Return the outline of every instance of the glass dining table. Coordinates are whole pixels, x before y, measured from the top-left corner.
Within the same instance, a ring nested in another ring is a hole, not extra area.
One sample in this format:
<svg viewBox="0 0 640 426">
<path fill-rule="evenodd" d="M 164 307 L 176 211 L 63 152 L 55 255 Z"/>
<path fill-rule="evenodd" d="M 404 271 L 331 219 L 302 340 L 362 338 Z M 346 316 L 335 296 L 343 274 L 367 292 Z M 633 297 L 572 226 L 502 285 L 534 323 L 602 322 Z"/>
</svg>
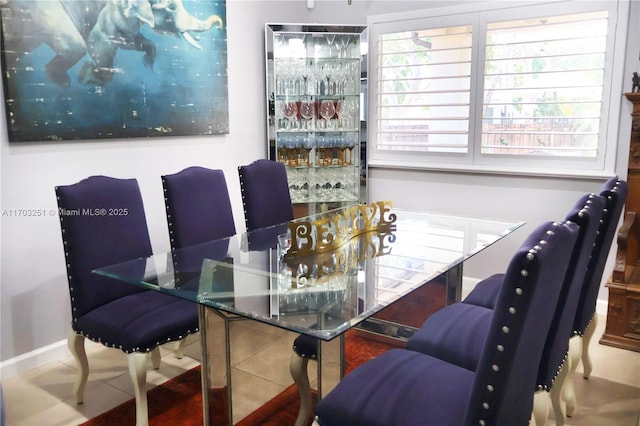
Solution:
<svg viewBox="0 0 640 426">
<path fill-rule="evenodd" d="M 234 321 L 249 320 L 316 338 L 318 342 L 318 366 L 317 397 L 322 398 L 340 381 L 344 373 L 345 332 L 355 327 L 361 327 L 378 313 L 401 299 L 410 301 L 412 293 L 435 279 L 445 277 L 448 303 L 460 300 L 462 289 L 462 266 L 465 261 L 520 228 L 525 222 L 484 219 L 396 209 L 388 201 L 362 205 L 353 205 L 312 215 L 281 224 L 185 248 L 95 269 L 95 273 L 194 302 L 199 308 L 203 387 L 204 424 L 233 424 L 232 369 L 230 356 L 234 341 L 229 325 Z"/>
</svg>

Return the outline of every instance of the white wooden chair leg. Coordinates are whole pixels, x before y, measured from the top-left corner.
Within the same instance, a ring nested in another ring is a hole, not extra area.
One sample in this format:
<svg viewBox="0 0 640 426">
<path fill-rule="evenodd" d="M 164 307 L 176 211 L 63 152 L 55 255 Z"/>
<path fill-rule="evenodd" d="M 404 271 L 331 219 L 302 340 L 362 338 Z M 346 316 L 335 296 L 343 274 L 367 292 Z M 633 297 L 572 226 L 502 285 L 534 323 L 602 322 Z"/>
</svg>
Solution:
<svg viewBox="0 0 640 426">
<path fill-rule="evenodd" d="M 548 416 L 549 396 L 548 392 L 543 390 L 539 390 L 534 393 L 533 418 L 536 426 L 543 426 L 545 423 Z"/>
<path fill-rule="evenodd" d="M 148 426 L 148 410 L 146 386 L 146 365 L 147 357 L 145 353 L 135 352 L 128 355 L 128 363 L 129 373 L 133 383 L 136 406 L 136 426 Z"/>
<path fill-rule="evenodd" d="M 76 381 L 73 388 L 73 393 L 76 399 L 77 404 L 82 404 L 84 399 L 84 391 L 88 379 L 89 369 L 88 361 L 84 344 L 86 338 L 72 330 L 67 338 L 68 347 L 78 366 L 78 373 Z"/>
<path fill-rule="evenodd" d="M 150 353 L 153 369 L 157 370 L 160 368 L 161 358 L 160 347 L 156 346 Z"/>
<path fill-rule="evenodd" d="M 575 335 L 570 338 L 569 343 L 568 359 L 569 363 L 567 375 L 564 387 L 564 396 L 566 412 L 567 417 L 571 417 L 576 409 L 576 398 L 573 380 L 574 380 L 574 374 L 578 364 L 580 362 L 582 350 L 582 336 Z"/>
<path fill-rule="evenodd" d="M 568 354 L 567 357 L 560 369 L 557 376 L 554 381 L 550 393 L 550 397 L 554 413 L 556 425 L 561 426 L 563 425 L 566 417 L 566 410 L 565 403 L 563 399 L 564 386 L 568 376 L 570 367 L 569 366 L 570 360 Z"/>
<path fill-rule="evenodd" d="M 178 341 L 176 346 L 175 353 L 175 357 L 178 359 L 182 359 L 184 355 L 184 348 L 186 344 L 186 338 L 185 338 Z"/>
<path fill-rule="evenodd" d="M 595 313 L 590 322 L 584 331 L 584 335 L 582 341 L 582 356 L 581 356 L 583 367 L 583 376 L 585 379 L 589 379 L 593 368 L 592 361 L 590 355 L 589 348 L 591 340 L 595 332 L 597 325 L 598 317 Z"/>
<path fill-rule="evenodd" d="M 298 390 L 300 401 L 300 407 L 298 415 L 295 422 L 295 426 L 302 426 L 306 425 L 311 414 L 311 402 L 312 398 L 310 385 L 307 371 L 308 359 L 300 356 L 294 351 L 293 351 L 290 358 L 290 372 Z"/>
</svg>

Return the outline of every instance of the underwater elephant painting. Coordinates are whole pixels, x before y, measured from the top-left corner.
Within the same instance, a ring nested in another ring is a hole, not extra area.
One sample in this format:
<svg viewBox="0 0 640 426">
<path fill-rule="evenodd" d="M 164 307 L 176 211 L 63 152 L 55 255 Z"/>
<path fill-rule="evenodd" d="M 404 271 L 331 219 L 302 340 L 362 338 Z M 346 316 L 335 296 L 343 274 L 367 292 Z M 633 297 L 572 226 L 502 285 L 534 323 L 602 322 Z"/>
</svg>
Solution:
<svg viewBox="0 0 640 426">
<path fill-rule="evenodd" d="M 111 138 L 135 138 L 223 134 L 229 132 L 228 99 L 226 0 L 0 0 L 0 11 L 2 19 L 2 66 L 8 135 L 11 142 L 79 140 Z"/>
</svg>

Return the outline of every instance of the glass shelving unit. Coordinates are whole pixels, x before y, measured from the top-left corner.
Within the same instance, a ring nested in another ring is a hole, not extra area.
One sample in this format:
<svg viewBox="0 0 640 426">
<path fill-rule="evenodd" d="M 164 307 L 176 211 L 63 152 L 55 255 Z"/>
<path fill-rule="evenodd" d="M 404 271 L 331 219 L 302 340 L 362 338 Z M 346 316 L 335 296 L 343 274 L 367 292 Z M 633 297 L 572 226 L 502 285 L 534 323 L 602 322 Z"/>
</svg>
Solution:
<svg viewBox="0 0 640 426">
<path fill-rule="evenodd" d="M 286 24 L 267 24 L 265 28 L 266 65 L 267 77 L 269 158 L 286 164 L 292 202 L 297 205 L 307 205 L 310 212 L 339 206 L 364 201 L 363 183 L 365 179 L 361 152 L 362 92 L 367 88 L 362 83 L 363 69 L 366 65 L 366 28 L 361 26 L 337 26 Z"/>
</svg>

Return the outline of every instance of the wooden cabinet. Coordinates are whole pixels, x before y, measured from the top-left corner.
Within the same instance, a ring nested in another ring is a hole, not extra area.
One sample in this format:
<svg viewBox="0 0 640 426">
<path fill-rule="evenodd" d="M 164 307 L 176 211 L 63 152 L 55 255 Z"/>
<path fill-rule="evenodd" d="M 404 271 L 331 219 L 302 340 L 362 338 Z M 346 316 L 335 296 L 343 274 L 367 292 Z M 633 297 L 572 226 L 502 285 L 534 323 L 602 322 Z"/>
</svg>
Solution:
<svg viewBox="0 0 640 426">
<path fill-rule="evenodd" d="M 599 343 L 640 352 L 640 258 L 638 254 L 638 243 L 640 239 L 640 93 L 626 93 L 625 96 L 633 103 L 631 136 L 629 156 L 628 175 L 627 179 L 629 188 L 623 219 L 623 224 L 618 234 L 618 246 L 613 275 L 608 285 L 609 295 L 606 330 Z"/>
</svg>

